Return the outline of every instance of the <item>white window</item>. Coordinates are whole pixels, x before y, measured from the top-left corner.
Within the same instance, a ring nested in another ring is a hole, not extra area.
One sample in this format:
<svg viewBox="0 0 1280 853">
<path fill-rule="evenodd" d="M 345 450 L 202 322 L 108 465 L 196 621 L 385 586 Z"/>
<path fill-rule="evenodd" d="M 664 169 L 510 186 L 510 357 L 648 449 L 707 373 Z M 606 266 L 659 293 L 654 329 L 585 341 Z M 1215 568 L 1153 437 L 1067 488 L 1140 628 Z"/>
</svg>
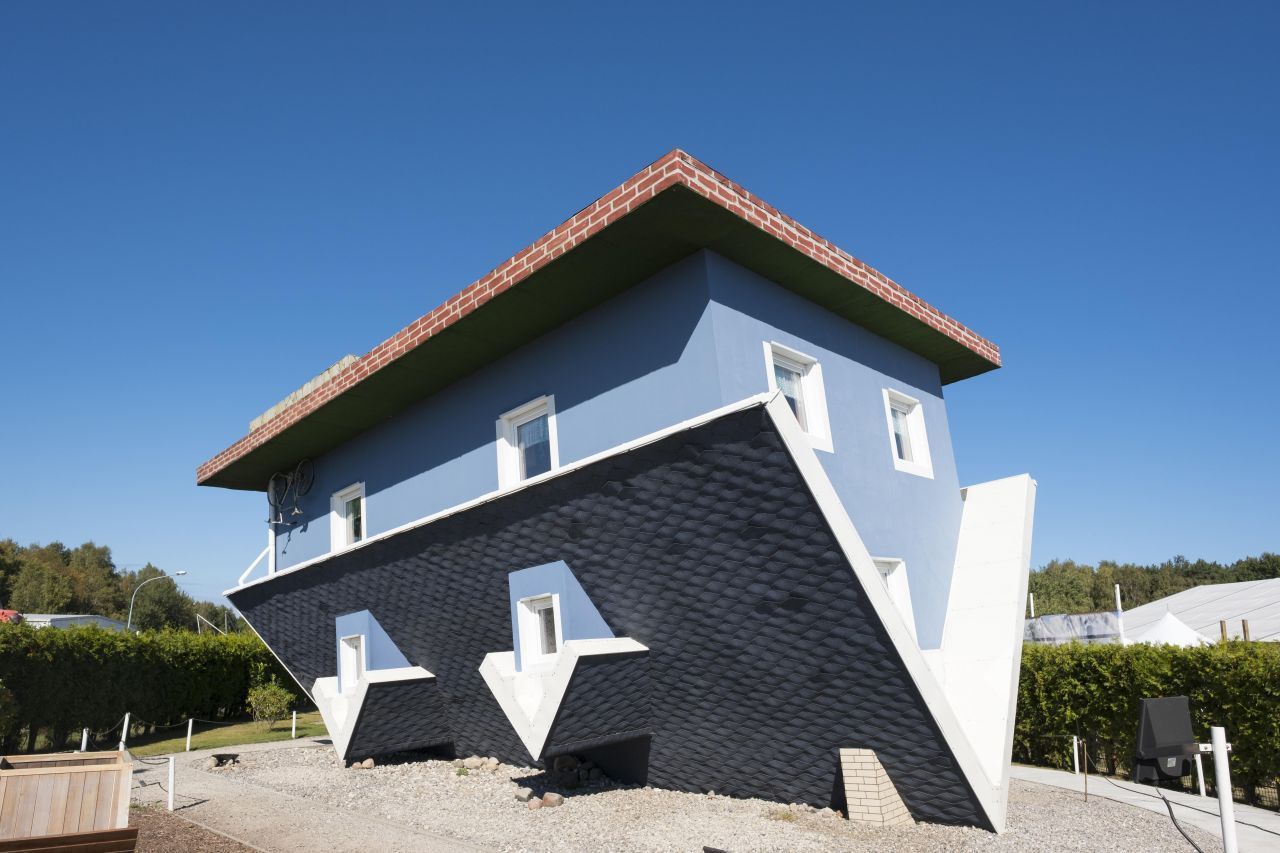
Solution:
<svg viewBox="0 0 1280 853">
<path fill-rule="evenodd" d="M 884 402 L 891 453 L 897 470 L 925 477 L 932 478 L 933 473 L 923 414 L 923 408 L 918 400 L 894 390 L 884 389 Z"/>
<path fill-rule="evenodd" d="M 563 644 L 558 595 L 548 594 L 521 599 L 517 606 L 518 623 L 521 645 L 521 669 L 552 662 Z"/>
<path fill-rule="evenodd" d="M 764 349 L 769 389 L 780 392 L 789 405 L 801 428 L 809 437 L 814 448 L 832 453 L 833 446 L 828 418 L 821 366 L 816 359 L 775 342 L 764 342 Z"/>
<path fill-rule="evenodd" d="M 363 541 L 367 534 L 364 483 L 356 483 L 334 494 L 331 498 L 330 527 L 331 535 L 331 550 L 338 551 Z"/>
<path fill-rule="evenodd" d="M 341 655 L 339 673 L 340 688 L 343 693 L 353 692 L 360 681 L 364 680 L 366 669 L 365 644 L 363 635 L 352 635 L 341 638 L 340 649 Z"/>
<path fill-rule="evenodd" d="M 536 399 L 501 416 L 497 422 L 497 440 L 499 487 L 504 488 L 555 469 L 559 467 L 554 397 L 549 395 Z"/>
<path fill-rule="evenodd" d="M 889 594 L 891 600 L 911 631 L 912 638 L 917 637 L 905 563 L 901 559 L 883 558 L 875 558 L 874 563 Z"/>
</svg>

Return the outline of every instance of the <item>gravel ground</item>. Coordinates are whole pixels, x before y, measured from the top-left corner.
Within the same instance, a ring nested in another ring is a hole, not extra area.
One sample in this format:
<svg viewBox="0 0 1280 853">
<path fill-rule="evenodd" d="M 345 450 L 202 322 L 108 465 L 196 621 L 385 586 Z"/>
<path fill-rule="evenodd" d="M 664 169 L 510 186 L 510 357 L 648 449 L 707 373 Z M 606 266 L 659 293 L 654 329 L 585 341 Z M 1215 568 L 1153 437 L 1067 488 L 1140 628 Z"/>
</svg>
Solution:
<svg viewBox="0 0 1280 853">
<path fill-rule="evenodd" d="M 769 802 L 622 786 L 567 791 L 564 806 L 531 810 L 514 798 L 517 787 L 526 786 L 540 793 L 548 789 L 541 770 L 501 765 L 495 773 L 477 769 L 460 776 L 455 762 L 421 760 L 389 761 L 369 770 L 344 768 L 329 748 L 305 748 L 243 753 L 237 766 L 209 772 L 324 803 L 337 808 L 427 830 L 504 851 L 615 851 L 619 853 L 662 851 L 701 851 L 704 845 L 731 852 L 855 850 L 900 851 L 1175 851 L 1192 849 L 1165 817 L 1095 797 L 1086 803 L 1077 795 L 1032 783 L 1012 782 L 1007 832 L 999 837 L 981 830 L 922 824 L 885 830 L 867 827 L 803 807 L 789 807 Z M 1197 829 L 1187 828 L 1206 853 L 1222 849 L 1215 839 Z"/>
</svg>

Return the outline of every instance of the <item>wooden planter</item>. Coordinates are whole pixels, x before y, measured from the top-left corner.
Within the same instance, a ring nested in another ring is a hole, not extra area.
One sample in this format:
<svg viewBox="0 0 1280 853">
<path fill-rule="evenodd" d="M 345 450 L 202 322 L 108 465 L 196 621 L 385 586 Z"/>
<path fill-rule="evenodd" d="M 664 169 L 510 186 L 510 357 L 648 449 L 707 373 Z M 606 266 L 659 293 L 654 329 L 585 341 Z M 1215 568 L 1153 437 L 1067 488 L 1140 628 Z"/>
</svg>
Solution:
<svg viewBox="0 0 1280 853">
<path fill-rule="evenodd" d="M 120 752 L 54 754 L 0 757 L 0 851 L 37 849 L 54 851 L 64 844 L 68 846 L 94 841 L 88 835 L 111 836 L 128 846 L 113 846 L 93 849 L 114 850 L 132 850 L 137 830 L 128 831 L 132 763 Z"/>
</svg>

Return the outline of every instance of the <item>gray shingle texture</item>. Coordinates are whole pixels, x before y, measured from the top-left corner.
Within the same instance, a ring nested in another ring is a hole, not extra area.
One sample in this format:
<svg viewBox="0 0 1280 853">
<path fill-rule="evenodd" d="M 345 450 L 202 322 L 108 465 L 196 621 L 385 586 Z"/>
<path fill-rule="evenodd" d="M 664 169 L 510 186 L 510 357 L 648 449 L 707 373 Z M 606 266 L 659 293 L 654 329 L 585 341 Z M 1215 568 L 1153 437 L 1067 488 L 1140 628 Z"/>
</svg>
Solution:
<svg viewBox="0 0 1280 853">
<path fill-rule="evenodd" d="M 511 763 L 531 760 L 477 670 L 486 653 L 512 648 L 507 573 L 563 558 L 613 631 L 647 645 L 649 784 L 661 787 L 827 805 L 839 800 L 838 747 L 874 749 L 915 819 L 991 828 L 941 733 L 763 407 L 752 407 L 303 569 L 230 594 L 231 599 L 305 686 L 335 671 L 334 618 L 367 607 L 411 663 L 432 671 L 457 754 L 491 754 Z M 619 713 L 613 703 L 599 702 L 599 687 L 567 697 L 575 707 L 561 712 L 581 721 L 596 704 L 601 715 Z M 581 729 L 608 730 L 604 720 Z"/>
</svg>

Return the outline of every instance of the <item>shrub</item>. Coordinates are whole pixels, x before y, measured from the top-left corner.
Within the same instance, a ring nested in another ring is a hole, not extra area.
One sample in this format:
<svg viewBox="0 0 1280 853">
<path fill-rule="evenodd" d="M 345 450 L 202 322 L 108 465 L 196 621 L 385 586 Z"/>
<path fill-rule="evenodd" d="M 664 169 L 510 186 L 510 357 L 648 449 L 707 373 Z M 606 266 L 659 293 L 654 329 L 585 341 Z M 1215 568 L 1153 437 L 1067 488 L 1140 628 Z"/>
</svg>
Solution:
<svg viewBox="0 0 1280 853">
<path fill-rule="evenodd" d="M 274 677 L 268 682 L 250 688 L 247 699 L 247 703 L 255 721 L 265 722 L 267 729 L 273 728 L 274 724 L 286 716 L 295 698 L 293 694 L 280 685 Z"/>
<path fill-rule="evenodd" d="M 34 748 L 36 731 L 46 730 L 55 749 L 62 745 L 68 735 L 86 727 L 96 733 L 115 727 L 128 710 L 136 724 L 175 725 L 189 718 L 222 719 L 243 715 L 250 686 L 273 677 L 290 688 L 294 684 L 261 641 L 252 634 L 219 635 L 172 631 L 126 633 L 90 626 L 59 629 L 0 623 L 0 681 L 12 694 L 17 716 L 14 729 L 27 729 L 26 749 Z M 14 749 L 12 730 L 6 749 Z"/>
<path fill-rule="evenodd" d="M 1273 785 L 1280 777 L 1280 644 L 1233 642 L 1197 648 L 1139 645 L 1128 646 L 1071 644 L 1060 646 L 1024 645 L 1013 756 L 1015 761 L 1070 768 L 1070 735 L 1086 737 L 1091 759 L 1110 772 L 1124 772 L 1133 764 L 1141 698 L 1180 695 L 1189 696 L 1194 734 L 1202 742 L 1210 741 L 1210 726 L 1223 726 L 1232 745 L 1230 764 L 1233 781 L 1249 790 L 1254 786 Z"/>
<path fill-rule="evenodd" d="M 15 735 L 18 718 L 18 710 L 12 693 L 0 682 L 0 744 Z"/>
</svg>

